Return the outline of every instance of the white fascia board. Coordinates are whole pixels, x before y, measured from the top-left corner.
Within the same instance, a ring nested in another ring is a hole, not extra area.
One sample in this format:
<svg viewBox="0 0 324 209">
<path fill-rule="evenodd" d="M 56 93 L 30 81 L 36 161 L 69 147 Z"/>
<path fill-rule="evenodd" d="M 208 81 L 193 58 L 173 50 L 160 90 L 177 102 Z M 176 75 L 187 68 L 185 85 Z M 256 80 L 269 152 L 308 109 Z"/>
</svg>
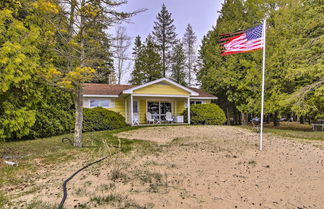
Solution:
<svg viewBox="0 0 324 209">
<path fill-rule="evenodd" d="M 196 96 L 200 95 L 196 92 L 177 83 L 169 79 L 165 78 L 162 78 L 158 79 L 154 81 L 149 82 L 145 84 L 128 89 L 123 91 L 124 94 L 132 94 L 134 90 L 136 90 L 153 84 L 158 83 L 162 81 L 165 81 L 174 85 L 188 92 L 190 92 L 190 95 L 192 96 Z"/>
<path fill-rule="evenodd" d="M 83 97 L 95 97 L 110 98 L 117 98 L 120 96 L 118 95 L 98 95 L 90 94 L 92 95 L 88 94 L 84 94 L 86 95 L 83 95 Z"/>
<path fill-rule="evenodd" d="M 188 96 L 184 95 L 162 95 L 146 94 L 132 94 L 133 96 L 144 97 L 169 97 L 173 98 L 171 97 L 176 98 L 188 98 Z"/>
<path fill-rule="evenodd" d="M 190 99 L 218 99 L 218 97 L 190 97 Z"/>
</svg>

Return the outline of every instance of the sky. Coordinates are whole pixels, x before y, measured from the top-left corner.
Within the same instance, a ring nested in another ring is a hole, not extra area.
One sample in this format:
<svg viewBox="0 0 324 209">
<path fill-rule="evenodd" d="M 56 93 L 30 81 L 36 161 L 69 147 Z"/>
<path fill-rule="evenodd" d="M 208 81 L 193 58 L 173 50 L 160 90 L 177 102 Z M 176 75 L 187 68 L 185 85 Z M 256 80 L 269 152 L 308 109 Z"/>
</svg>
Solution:
<svg viewBox="0 0 324 209">
<path fill-rule="evenodd" d="M 132 43 L 134 42 L 134 38 L 138 35 L 140 35 L 143 41 L 148 34 L 153 31 L 153 25 L 157 15 L 160 11 L 163 3 L 166 5 L 167 9 L 172 15 L 178 36 L 178 38 L 182 38 L 188 24 L 191 24 L 197 37 L 197 49 L 200 44 L 203 37 L 216 23 L 217 18 L 223 2 L 223 0 L 128 0 L 128 3 L 123 5 L 118 8 L 118 11 L 122 11 L 129 12 L 144 8 L 148 10 L 138 14 L 130 19 L 131 23 L 122 25 L 126 27 L 127 33 L 132 39 Z M 122 83 L 127 83 L 130 74 L 128 71 L 122 80 Z"/>
</svg>

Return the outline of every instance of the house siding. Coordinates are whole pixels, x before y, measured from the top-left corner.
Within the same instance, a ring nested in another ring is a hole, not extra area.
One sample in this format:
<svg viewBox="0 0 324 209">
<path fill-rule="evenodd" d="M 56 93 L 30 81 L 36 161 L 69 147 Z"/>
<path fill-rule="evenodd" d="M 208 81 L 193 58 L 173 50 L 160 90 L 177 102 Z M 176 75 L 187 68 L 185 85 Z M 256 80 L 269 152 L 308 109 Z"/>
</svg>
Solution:
<svg viewBox="0 0 324 209">
<path fill-rule="evenodd" d="M 188 96 L 189 94 L 188 92 L 182 89 L 172 85 L 166 84 L 154 84 L 149 86 L 148 86 L 134 91 L 135 94 L 141 94 L 146 95 L 144 94 L 157 95 L 181 95 Z"/>
</svg>

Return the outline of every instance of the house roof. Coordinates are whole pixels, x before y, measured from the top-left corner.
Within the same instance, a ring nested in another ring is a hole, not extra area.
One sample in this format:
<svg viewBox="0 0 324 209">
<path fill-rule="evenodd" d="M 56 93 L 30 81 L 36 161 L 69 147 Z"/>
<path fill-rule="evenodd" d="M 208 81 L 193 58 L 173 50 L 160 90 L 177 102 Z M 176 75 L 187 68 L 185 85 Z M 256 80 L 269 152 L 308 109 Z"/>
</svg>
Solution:
<svg viewBox="0 0 324 209">
<path fill-rule="evenodd" d="M 84 84 L 83 85 L 83 94 L 89 96 L 89 95 L 93 96 L 97 95 L 116 96 L 122 94 L 124 90 L 132 89 L 133 88 L 138 86 L 132 85 L 128 85 L 110 84 L 106 84 L 90 83 L 86 83 Z M 203 97 L 206 98 L 215 99 L 217 98 L 213 95 L 203 91 L 203 90 L 196 88 L 191 88 L 191 87 L 187 89 L 189 89 L 194 92 L 197 93 L 195 96 L 190 96 L 193 98 L 199 98 Z"/>
<path fill-rule="evenodd" d="M 129 89 L 135 86 L 131 85 L 127 85 L 111 84 L 107 84 L 89 83 L 85 83 L 83 86 L 83 94 L 88 95 L 119 95 L 121 94 L 123 90 Z"/>
<path fill-rule="evenodd" d="M 198 93 L 200 95 L 196 96 L 193 97 L 213 97 L 217 98 L 215 96 L 204 91 L 200 89 L 196 88 L 189 87 L 190 89 Z"/>
</svg>

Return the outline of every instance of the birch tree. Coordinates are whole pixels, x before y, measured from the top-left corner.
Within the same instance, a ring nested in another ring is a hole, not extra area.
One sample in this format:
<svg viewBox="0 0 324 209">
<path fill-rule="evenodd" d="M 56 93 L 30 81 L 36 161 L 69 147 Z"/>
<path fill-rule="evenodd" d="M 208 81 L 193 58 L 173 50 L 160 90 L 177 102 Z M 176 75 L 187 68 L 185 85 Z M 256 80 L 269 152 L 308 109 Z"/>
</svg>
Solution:
<svg viewBox="0 0 324 209">
<path fill-rule="evenodd" d="M 130 59 L 128 52 L 129 48 L 131 44 L 131 38 L 127 35 L 126 30 L 126 28 L 122 26 L 118 26 L 116 29 L 116 35 L 113 42 L 114 42 L 113 47 L 114 49 L 113 54 L 115 61 L 115 67 L 117 76 L 118 84 L 120 84 L 122 79 L 122 77 L 125 72 L 127 68 L 127 66 L 125 70 L 125 65 L 128 59 L 129 61 Z"/>
<path fill-rule="evenodd" d="M 193 74 L 194 65 L 196 58 L 195 45 L 197 38 L 190 24 L 188 24 L 183 39 L 184 46 L 186 57 L 186 65 L 187 71 L 188 85 L 191 86 L 193 79 L 194 72 Z"/>
<path fill-rule="evenodd" d="M 126 1 L 96 0 L 58 0 L 63 15 L 61 24 L 57 25 L 57 32 L 59 36 L 58 40 L 62 43 L 62 47 L 55 49 L 58 53 L 67 60 L 65 68 L 60 70 L 52 69 L 52 75 L 60 78 L 59 85 L 71 89 L 74 95 L 75 113 L 74 146 L 81 147 L 82 143 L 83 99 L 82 84 L 87 81 L 91 80 L 96 71 L 92 64 L 94 59 L 105 60 L 102 58 L 93 56 L 100 48 L 103 39 L 108 35 L 104 33 L 109 27 L 122 21 L 126 20 L 140 11 L 136 11 L 129 13 L 115 11 L 116 7 L 126 3 Z M 99 31 L 99 35 L 95 32 Z"/>
</svg>

